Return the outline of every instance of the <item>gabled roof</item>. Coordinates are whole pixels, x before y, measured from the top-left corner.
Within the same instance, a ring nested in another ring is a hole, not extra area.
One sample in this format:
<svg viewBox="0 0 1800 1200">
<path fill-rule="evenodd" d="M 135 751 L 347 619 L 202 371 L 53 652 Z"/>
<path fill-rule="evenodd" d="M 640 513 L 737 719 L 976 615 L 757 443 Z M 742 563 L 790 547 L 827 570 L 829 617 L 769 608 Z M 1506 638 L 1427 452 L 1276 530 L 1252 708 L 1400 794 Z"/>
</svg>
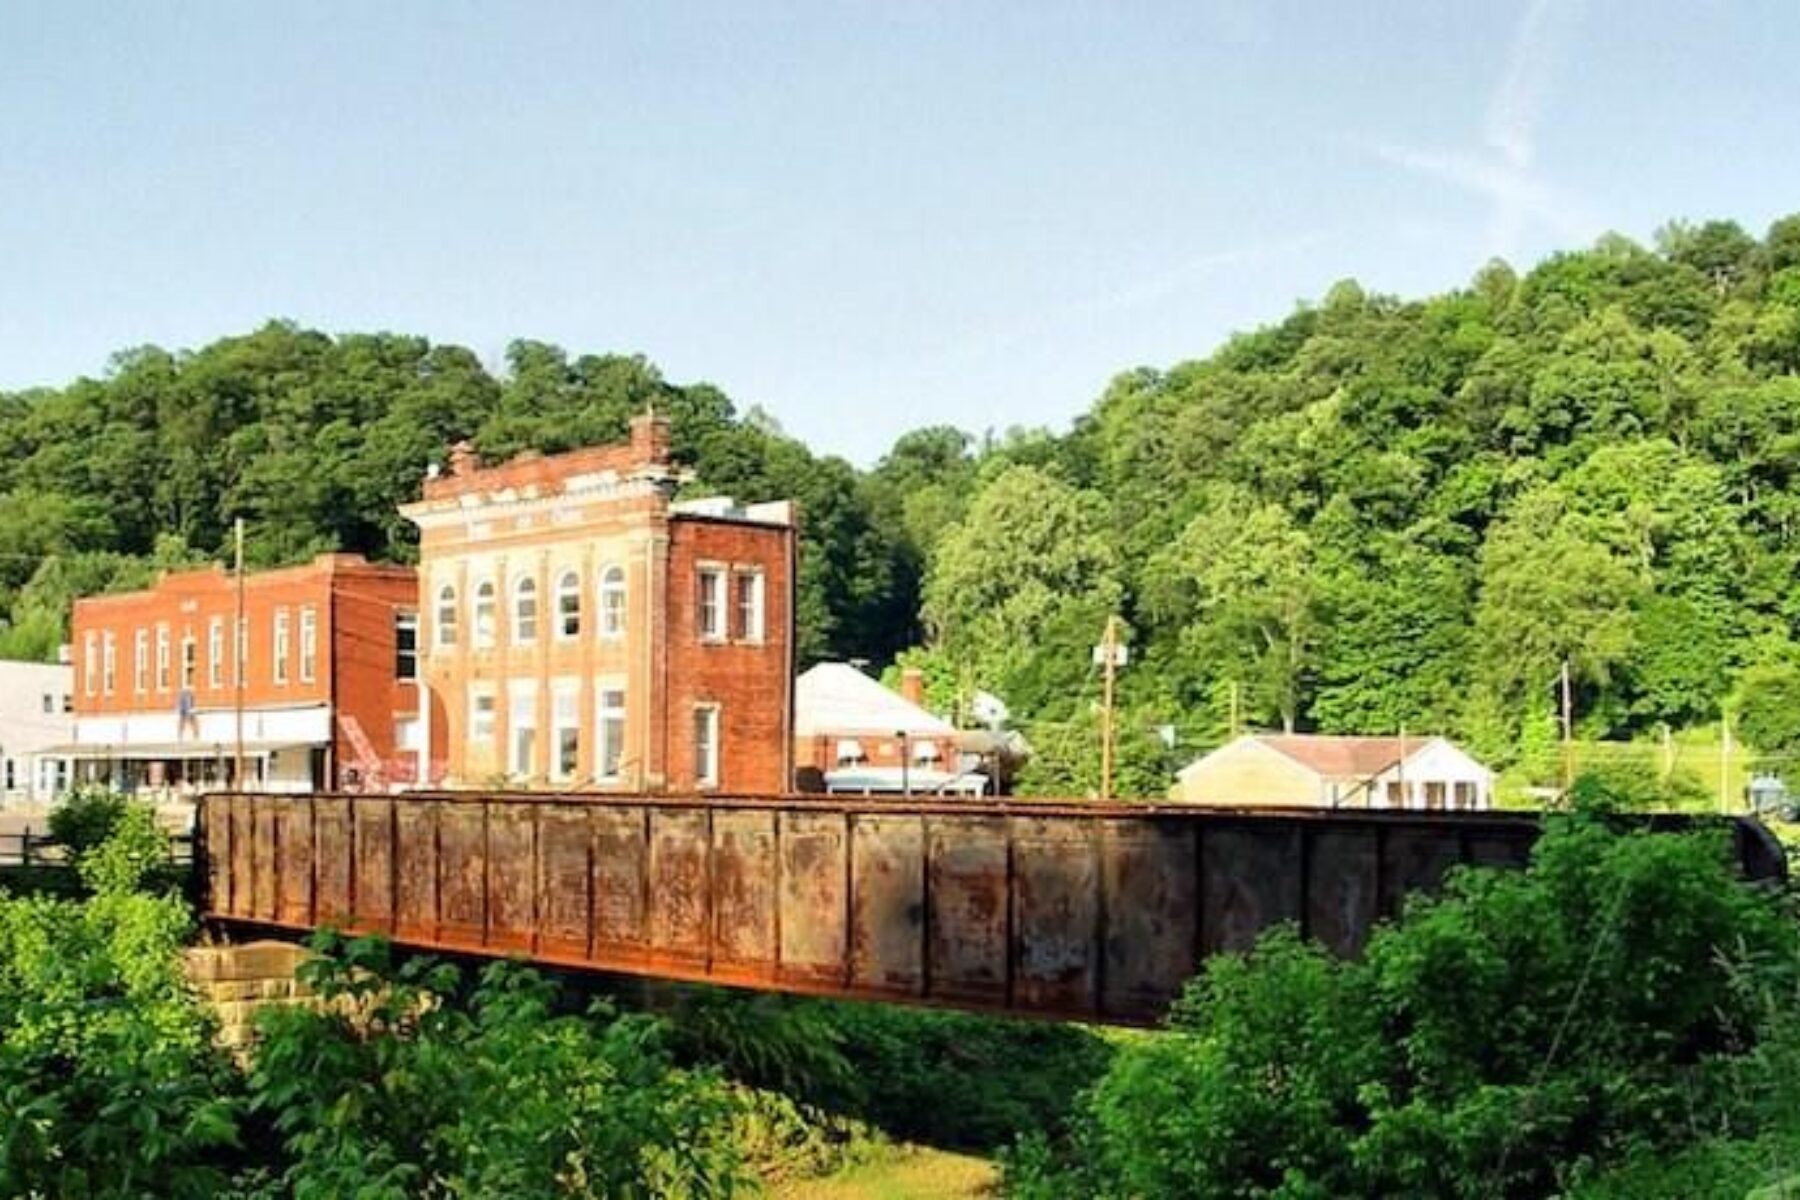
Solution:
<svg viewBox="0 0 1800 1200">
<path fill-rule="evenodd" d="M 954 726 L 910 702 L 848 663 L 820 663 L 797 677 L 795 703 L 795 732 L 801 736 L 844 734 L 891 735 L 902 732 L 912 735 L 949 735 L 955 733 Z"/>
<path fill-rule="evenodd" d="M 1434 739 L 1424 737 L 1403 739 L 1397 737 L 1288 734 L 1276 735 L 1253 735 L 1256 740 L 1325 777 L 1366 777 L 1378 774 L 1399 762 L 1403 751 L 1410 758 Z"/>
</svg>

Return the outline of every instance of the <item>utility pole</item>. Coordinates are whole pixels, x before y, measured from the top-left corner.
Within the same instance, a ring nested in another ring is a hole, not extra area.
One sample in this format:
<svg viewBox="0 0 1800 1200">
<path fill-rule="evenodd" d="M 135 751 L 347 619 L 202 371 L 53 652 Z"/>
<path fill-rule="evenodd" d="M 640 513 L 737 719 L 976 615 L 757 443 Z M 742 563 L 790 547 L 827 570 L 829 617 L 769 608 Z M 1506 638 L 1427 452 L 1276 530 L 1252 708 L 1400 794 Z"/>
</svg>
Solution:
<svg viewBox="0 0 1800 1200">
<path fill-rule="evenodd" d="M 1117 667 L 1125 661 L 1125 649 L 1118 641 L 1117 616 L 1109 616 L 1104 629 L 1101 643 L 1095 647 L 1094 656 L 1103 669 L 1103 695 L 1101 715 L 1101 748 L 1102 754 L 1100 799 L 1111 800 L 1114 763 L 1115 723 L 1114 710 L 1115 677 Z"/>
<path fill-rule="evenodd" d="M 1565 658 L 1561 665 L 1561 699 L 1563 758 L 1563 789 L 1565 804 L 1572 786 L 1574 766 L 1572 732 L 1572 694 L 1569 661 Z"/>
<path fill-rule="evenodd" d="M 245 671 L 248 650 L 245 625 L 244 538 L 244 520 L 239 516 L 234 523 L 235 618 L 233 636 L 235 702 L 234 706 L 235 728 L 234 790 L 241 792 L 248 791 L 245 782 L 244 721 Z"/>
<path fill-rule="evenodd" d="M 1402 809 L 1411 807 L 1406 787 L 1404 768 L 1406 757 L 1406 739 L 1404 722 L 1398 727 L 1398 738 L 1399 742 L 1396 766 L 1396 782 L 1398 782 Z"/>
</svg>

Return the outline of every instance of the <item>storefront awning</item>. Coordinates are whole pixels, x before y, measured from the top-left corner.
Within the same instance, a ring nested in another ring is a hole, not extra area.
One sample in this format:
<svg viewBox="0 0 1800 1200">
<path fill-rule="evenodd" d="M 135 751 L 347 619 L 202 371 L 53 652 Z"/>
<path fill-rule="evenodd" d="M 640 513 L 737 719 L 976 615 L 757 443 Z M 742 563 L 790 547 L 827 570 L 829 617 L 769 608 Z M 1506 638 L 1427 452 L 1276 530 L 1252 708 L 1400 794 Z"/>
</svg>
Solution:
<svg viewBox="0 0 1800 1200">
<path fill-rule="evenodd" d="M 71 743 L 48 747 L 34 752 L 41 757 L 55 757 L 85 760 L 141 761 L 188 760 L 231 760 L 238 752 L 236 742 L 206 743 L 191 741 L 113 745 L 99 745 L 88 743 Z M 259 741 L 246 741 L 241 745 L 245 756 L 265 755 L 288 750 L 324 748 L 306 743 Z"/>
</svg>

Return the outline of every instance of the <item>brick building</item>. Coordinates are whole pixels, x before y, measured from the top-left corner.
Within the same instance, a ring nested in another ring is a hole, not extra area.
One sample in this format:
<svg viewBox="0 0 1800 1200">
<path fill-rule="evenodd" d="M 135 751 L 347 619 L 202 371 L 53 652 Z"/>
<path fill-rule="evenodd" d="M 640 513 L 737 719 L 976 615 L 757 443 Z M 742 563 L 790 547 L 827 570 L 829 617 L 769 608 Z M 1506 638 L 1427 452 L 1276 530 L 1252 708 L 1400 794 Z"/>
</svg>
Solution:
<svg viewBox="0 0 1800 1200">
<path fill-rule="evenodd" d="M 434 760 L 442 750 L 443 778 L 456 787 L 498 783 L 566 789 L 782 791 L 791 779 L 796 528 L 790 503 L 739 506 L 725 498 L 675 502 L 682 475 L 670 462 L 668 422 L 647 414 L 632 422 L 629 442 L 484 466 L 465 444 L 454 449 L 447 474 L 425 480 L 422 499 L 401 509 L 421 529 L 420 608 Z"/>
<path fill-rule="evenodd" d="M 77 599 L 71 620 L 76 776 L 126 787 L 186 791 L 234 784 L 241 669 L 245 786 L 270 790 L 383 787 L 416 779 L 421 736 L 416 678 L 417 578 L 410 568 L 371 564 L 357 555 L 325 555 L 305 565 L 246 574 L 243 584 L 243 627 L 234 664 L 231 647 L 239 593 L 235 576 L 219 567 L 167 573 L 149 590 Z"/>
</svg>

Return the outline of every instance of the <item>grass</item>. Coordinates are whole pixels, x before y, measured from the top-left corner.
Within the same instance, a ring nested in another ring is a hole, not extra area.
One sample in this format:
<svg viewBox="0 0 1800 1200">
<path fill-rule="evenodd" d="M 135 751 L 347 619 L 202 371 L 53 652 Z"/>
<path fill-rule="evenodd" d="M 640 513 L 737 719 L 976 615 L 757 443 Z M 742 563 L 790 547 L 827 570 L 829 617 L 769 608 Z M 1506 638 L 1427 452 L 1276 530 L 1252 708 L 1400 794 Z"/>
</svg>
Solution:
<svg viewBox="0 0 1800 1200">
<path fill-rule="evenodd" d="M 990 1160 L 970 1155 L 910 1145 L 895 1145 L 872 1161 L 832 1176 L 778 1185 L 769 1191 L 774 1200 L 971 1200 L 996 1196 L 998 1170 Z"/>
</svg>

